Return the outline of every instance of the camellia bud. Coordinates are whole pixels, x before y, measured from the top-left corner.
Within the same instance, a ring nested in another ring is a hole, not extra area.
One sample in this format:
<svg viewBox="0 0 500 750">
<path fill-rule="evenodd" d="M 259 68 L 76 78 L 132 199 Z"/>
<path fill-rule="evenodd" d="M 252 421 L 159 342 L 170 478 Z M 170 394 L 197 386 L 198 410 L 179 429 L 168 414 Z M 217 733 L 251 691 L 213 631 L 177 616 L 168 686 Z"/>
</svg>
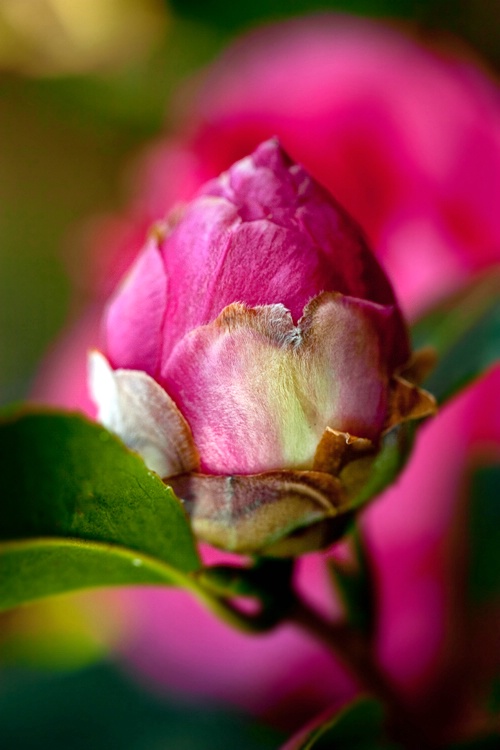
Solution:
<svg viewBox="0 0 500 750">
<path fill-rule="evenodd" d="M 401 421 L 434 412 L 434 399 L 401 375 L 410 359 L 407 330 L 388 280 L 367 245 L 359 228 L 324 190 L 298 165 L 292 162 L 273 139 L 202 188 L 192 202 L 153 230 L 143 251 L 108 307 L 105 320 L 106 354 L 91 353 L 90 384 L 100 420 L 113 431 L 176 491 L 184 502 L 197 537 L 223 548 L 243 553 L 292 554 L 327 544 L 335 535 L 335 519 L 341 518 L 351 493 L 348 468 L 376 455 L 382 436 Z"/>
</svg>

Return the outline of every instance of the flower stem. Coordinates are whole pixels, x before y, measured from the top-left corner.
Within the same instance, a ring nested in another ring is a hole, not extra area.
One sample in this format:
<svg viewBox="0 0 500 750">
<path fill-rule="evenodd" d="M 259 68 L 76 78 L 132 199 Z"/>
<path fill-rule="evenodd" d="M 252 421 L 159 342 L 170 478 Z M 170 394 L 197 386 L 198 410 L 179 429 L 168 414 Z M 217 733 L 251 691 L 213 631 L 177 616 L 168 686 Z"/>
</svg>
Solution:
<svg viewBox="0 0 500 750">
<path fill-rule="evenodd" d="M 347 624 L 331 622 L 309 605 L 297 598 L 290 614 L 289 620 L 313 637 L 323 643 L 344 665 L 359 684 L 386 706 L 388 713 L 388 729 L 393 737 L 409 750 L 429 750 L 436 745 L 425 735 L 425 731 L 419 719 L 402 698 L 385 673 L 376 662 L 369 644 L 362 634 Z"/>
</svg>

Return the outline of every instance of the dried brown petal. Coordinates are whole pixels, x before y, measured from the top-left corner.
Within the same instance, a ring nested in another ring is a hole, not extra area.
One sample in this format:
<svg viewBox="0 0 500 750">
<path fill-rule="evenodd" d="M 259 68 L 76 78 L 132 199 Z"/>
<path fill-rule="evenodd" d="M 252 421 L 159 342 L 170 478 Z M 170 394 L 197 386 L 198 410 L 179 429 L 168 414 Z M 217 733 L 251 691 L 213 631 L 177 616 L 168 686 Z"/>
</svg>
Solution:
<svg viewBox="0 0 500 750">
<path fill-rule="evenodd" d="M 318 445 L 314 459 L 313 470 L 331 474 L 336 477 L 346 464 L 361 457 L 374 452 L 375 447 L 372 441 L 365 438 L 360 438 L 328 427 L 325 431 Z"/>
<path fill-rule="evenodd" d="M 404 421 L 421 418 L 435 414 L 437 410 L 437 406 L 435 398 L 428 392 L 411 383 L 399 376 L 394 376 L 390 382 L 389 402 L 386 422 L 384 428 L 384 433 Z"/>
<path fill-rule="evenodd" d="M 196 474 L 185 474 L 168 480 L 177 495 L 184 500 L 195 534 L 200 538 L 218 547 L 241 553 L 253 553 L 271 549 L 274 544 L 303 526 L 337 516 L 341 504 L 342 492 L 340 482 L 330 475 L 312 471 L 278 471 L 255 475 L 215 476 Z"/>
</svg>

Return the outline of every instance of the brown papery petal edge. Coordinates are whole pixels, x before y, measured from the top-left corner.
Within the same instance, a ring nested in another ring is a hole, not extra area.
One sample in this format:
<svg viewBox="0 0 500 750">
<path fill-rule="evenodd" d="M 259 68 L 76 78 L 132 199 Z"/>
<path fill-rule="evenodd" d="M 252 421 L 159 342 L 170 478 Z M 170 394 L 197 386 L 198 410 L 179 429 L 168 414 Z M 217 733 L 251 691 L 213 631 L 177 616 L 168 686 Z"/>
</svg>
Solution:
<svg viewBox="0 0 500 750">
<path fill-rule="evenodd" d="M 435 414 L 437 410 L 437 404 L 434 396 L 427 391 L 415 385 L 399 375 L 396 375 L 391 378 L 389 385 L 389 399 L 386 420 L 384 426 L 383 435 L 403 421 L 420 419 Z"/>
<path fill-rule="evenodd" d="M 325 473 L 312 471 L 277 471 L 253 475 L 215 476 L 192 473 L 167 479 L 176 494 L 184 500 L 195 535 L 215 546 L 239 553 L 272 552 L 278 541 L 302 527 L 336 516 L 339 512 L 343 496 L 341 484 L 337 478 Z M 283 554 L 294 554 L 288 548 Z"/>
</svg>

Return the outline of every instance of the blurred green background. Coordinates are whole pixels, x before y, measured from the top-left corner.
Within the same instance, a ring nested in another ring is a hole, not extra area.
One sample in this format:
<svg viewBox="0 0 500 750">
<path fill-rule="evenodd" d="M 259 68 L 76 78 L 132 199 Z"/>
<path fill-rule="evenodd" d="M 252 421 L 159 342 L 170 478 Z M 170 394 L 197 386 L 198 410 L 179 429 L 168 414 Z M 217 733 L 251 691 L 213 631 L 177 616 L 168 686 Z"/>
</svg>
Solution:
<svg viewBox="0 0 500 750">
<path fill-rule="evenodd" d="M 176 91 L 209 61 L 237 34 L 258 23 L 317 10 L 331 10 L 380 17 L 407 24 L 425 38 L 447 35 L 471 48 L 493 71 L 500 66 L 499 26 L 500 4 L 497 0 L 364 0 L 312 2 L 305 0 L 256 0 L 231 4 L 224 0 L 7 0 L 0 0 L 0 405 L 23 398 L 29 391 L 39 361 L 66 321 L 85 305 L 85 289 L 74 281 L 83 251 L 81 230 L 87 218 L 123 207 L 127 197 L 125 174 L 128 161 L 153 137 L 174 127 L 169 102 Z M 132 686 L 114 668 L 91 664 L 102 655 L 99 639 L 68 603 L 64 620 L 59 609 L 53 617 L 50 603 L 34 609 L 32 618 L 16 614 L 0 619 L 0 661 L 6 665 L 0 675 L 0 744 L 7 748 L 166 748 L 238 748 L 277 747 L 279 735 L 250 726 L 244 718 L 206 709 L 196 711 L 196 731 L 184 732 L 189 708 L 176 704 L 167 709 Z M 64 671 L 78 665 L 83 671 Z M 55 665 L 60 671 L 42 670 Z"/>
</svg>

